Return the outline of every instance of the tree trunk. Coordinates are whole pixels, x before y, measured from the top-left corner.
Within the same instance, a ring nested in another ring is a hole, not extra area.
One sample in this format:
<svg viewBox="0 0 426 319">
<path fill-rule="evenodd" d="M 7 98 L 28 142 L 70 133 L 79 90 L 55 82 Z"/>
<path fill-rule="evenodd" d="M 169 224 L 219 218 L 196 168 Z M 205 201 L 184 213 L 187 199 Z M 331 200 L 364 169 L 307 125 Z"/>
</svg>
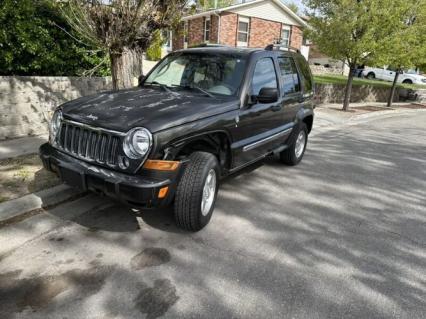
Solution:
<svg viewBox="0 0 426 319">
<path fill-rule="evenodd" d="M 121 55 L 117 54 L 110 54 L 111 69 L 112 81 L 113 90 L 119 90 L 123 85 L 123 80 L 121 77 L 121 71 L 120 73 L 122 60 Z"/>
<path fill-rule="evenodd" d="M 390 91 L 390 93 L 388 98 L 387 107 L 392 107 L 393 100 L 395 95 L 397 82 L 399 77 L 400 71 L 401 70 L 397 69 L 395 75 L 392 87 Z"/>
<path fill-rule="evenodd" d="M 137 78 L 143 73 L 142 64 L 143 59 L 143 55 L 141 50 L 130 50 L 126 49 L 120 54 L 110 53 L 113 90 L 117 90 L 121 89 L 130 88 L 137 84 Z"/>
<path fill-rule="evenodd" d="M 351 96 L 353 79 L 354 78 L 355 64 L 350 64 L 350 69 L 346 86 L 345 91 L 345 95 L 343 105 L 343 109 L 344 111 L 348 111 L 349 109 L 350 100 Z"/>
</svg>

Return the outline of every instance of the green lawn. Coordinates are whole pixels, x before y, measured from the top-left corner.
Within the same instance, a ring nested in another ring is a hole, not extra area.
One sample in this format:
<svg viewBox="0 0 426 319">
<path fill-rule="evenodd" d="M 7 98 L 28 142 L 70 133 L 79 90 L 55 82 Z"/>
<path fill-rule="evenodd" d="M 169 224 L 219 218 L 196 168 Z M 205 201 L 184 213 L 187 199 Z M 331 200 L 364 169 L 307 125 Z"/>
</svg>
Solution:
<svg viewBox="0 0 426 319">
<path fill-rule="evenodd" d="M 341 84 L 345 85 L 347 81 L 347 77 L 340 75 L 315 75 L 314 78 L 315 83 L 322 84 Z M 366 85 L 380 87 L 391 87 L 392 83 L 390 82 L 377 80 L 373 80 L 362 78 L 354 78 L 353 85 L 358 86 Z M 398 87 L 412 89 L 420 89 L 418 88 L 426 89 L 426 85 L 404 84 L 398 84 Z"/>
</svg>

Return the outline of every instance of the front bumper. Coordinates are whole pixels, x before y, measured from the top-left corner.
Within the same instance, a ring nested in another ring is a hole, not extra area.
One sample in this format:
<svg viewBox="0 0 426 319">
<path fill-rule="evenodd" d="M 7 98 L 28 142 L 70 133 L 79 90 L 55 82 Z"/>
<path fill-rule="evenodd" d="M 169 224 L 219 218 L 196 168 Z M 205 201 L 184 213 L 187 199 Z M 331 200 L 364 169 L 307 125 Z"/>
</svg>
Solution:
<svg viewBox="0 0 426 319">
<path fill-rule="evenodd" d="M 170 203 L 174 197 L 176 186 L 181 176 L 185 162 L 181 162 L 178 168 L 173 171 L 161 171 L 141 169 L 139 174 L 131 175 L 89 164 L 57 150 L 48 143 L 40 146 L 39 153 L 44 167 L 48 170 L 56 173 L 61 180 L 69 185 L 80 189 L 84 191 L 89 190 L 97 193 L 101 193 L 124 202 L 128 205 L 147 208 L 164 206 Z M 159 190 L 165 187 L 168 187 L 167 195 L 163 198 L 159 198 Z"/>
</svg>

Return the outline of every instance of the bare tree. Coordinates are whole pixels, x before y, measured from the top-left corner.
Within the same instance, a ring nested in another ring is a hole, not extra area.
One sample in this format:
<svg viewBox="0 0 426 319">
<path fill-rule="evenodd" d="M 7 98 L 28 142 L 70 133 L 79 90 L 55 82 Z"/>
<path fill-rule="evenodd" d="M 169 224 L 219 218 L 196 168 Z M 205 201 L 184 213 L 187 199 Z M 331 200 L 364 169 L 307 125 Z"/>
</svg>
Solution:
<svg viewBox="0 0 426 319">
<path fill-rule="evenodd" d="M 142 73 L 142 54 L 149 46 L 153 38 L 155 29 L 172 29 L 178 24 L 185 6 L 188 0 L 70 0 L 64 10 L 64 14 L 69 23 L 79 36 L 82 41 L 91 43 L 105 50 L 110 57 L 113 85 L 115 90 L 132 86 L 132 78 Z"/>
</svg>

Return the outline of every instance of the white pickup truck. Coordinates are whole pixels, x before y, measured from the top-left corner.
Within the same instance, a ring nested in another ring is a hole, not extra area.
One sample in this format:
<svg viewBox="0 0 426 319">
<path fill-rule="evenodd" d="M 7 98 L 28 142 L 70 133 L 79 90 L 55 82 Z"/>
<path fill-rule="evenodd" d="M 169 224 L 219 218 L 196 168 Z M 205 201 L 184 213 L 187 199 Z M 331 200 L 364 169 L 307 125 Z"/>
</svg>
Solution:
<svg viewBox="0 0 426 319">
<path fill-rule="evenodd" d="M 393 82 L 395 75 L 395 70 L 391 68 L 373 68 L 367 67 L 362 73 L 363 77 L 370 79 L 376 79 Z M 399 75 L 398 83 L 413 84 L 422 84 L 426 85 L 426 77 L 422 75 L 417 74 L 415 70 L 408 70 Z"/>
</svg>

